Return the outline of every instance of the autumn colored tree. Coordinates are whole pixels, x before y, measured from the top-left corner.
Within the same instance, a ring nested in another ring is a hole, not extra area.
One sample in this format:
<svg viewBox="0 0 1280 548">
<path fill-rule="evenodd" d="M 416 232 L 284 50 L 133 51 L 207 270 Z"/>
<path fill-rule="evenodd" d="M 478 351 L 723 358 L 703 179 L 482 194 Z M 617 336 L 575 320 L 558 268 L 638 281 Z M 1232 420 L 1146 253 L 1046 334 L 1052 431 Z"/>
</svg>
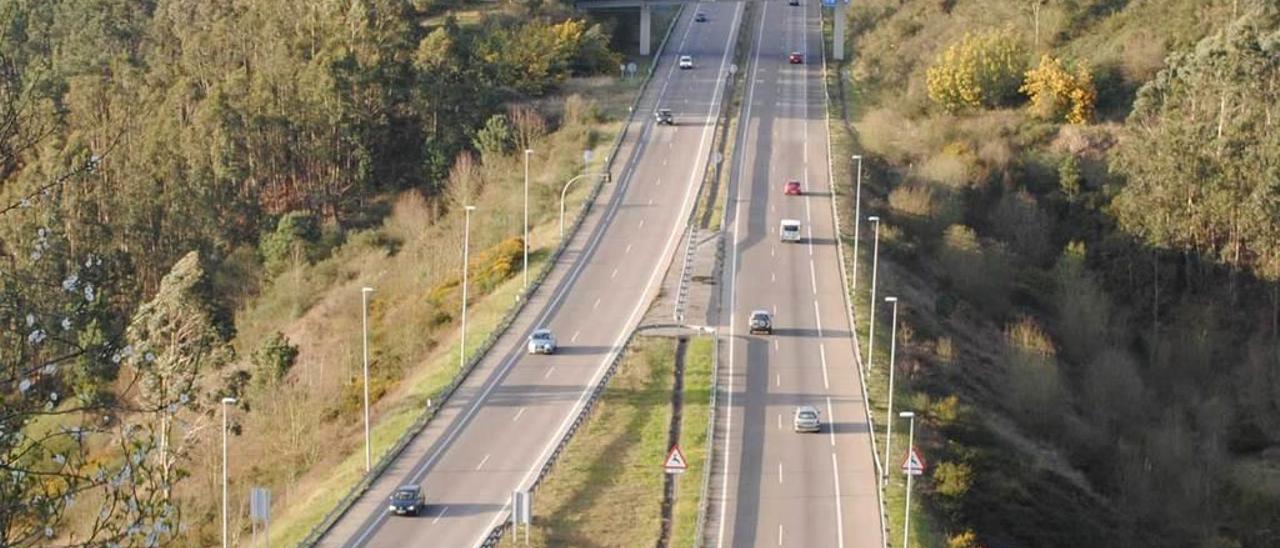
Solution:
<svg viewBox="0 0 1280 548">
<path fill-rule="evenodd" d="M 1032 113 L 1042 119 L 1052 121 L 1062 121 L 1073 124 L 1084 124 L 1092 120 L 1097 99 L 1097 92 L 1094 86 L 1091 71 L 1082 63 L 1076 65 L 1074 72 L 1068 70 L 1058 58 L 1045 54 L 1037 67 L 1027 71 L 1025 83 L 1018 90 L 1029 97 L 1031 101 L 1029 108 Z"/>
<path fill-rule="evenodd" d="M 927 82 L 929 97 L 948 112 L 955 112 L 966 109 L 1002 106 L 1015 101 L 1026 62 L 1025 48 L 1010 28 L 979 33 L 966 33 L 962 39 L 945 50 L 927 71 Z"/>
</svg>

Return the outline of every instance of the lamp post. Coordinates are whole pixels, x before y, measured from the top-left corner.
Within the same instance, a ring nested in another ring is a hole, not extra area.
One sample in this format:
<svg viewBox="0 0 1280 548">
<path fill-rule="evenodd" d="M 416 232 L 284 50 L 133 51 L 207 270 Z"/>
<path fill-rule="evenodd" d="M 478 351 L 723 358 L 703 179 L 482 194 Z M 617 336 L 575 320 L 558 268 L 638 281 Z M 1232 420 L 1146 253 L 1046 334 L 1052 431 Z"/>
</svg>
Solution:
<svg viewBox="0 0 1280 548">
<path fill-rule="evenodd" d="M 462 288 L 460 352 L 460 371 L 465 367 L 466 353 L 467 314 L 468 296 L 469 252 L 469 230 L 471 213 L 477 208 L 471 205 L 464 206 L 465 215 L 464 228 L 464 246 Z"/>
<path fill-rule="evenodd" d="M 523 288 L 527 289 L 528 285 L 529 234 L 529 160 L 534 151 L 531 149 L 524 149 L 524 210 L 523 233 Z"/>
<path fill-rule="evenodd" d="M 886 419 L 886 429 L 887 427 L 885 454 L 885 460 L 886 466 L 889 461 L 891 447 L 894 386 L 894 380 L 896 352 L 896 336 L 898 305 L 898 298 L 894 296 L 885 297 L 885 302 L 892 303 L 893 307 L 891 339 L 891 353 L 889 365 L 889 381 L 888 404 Z M 885 467 L 885 472 L 882 482 L 887 485 L 889 475 Z"/>
<path fill-rule="evenodd" d="M 860 211 L 861 193 L 862 155 L 853 155 L 852 157 L 857 163 L 855 199 L 853 267 L 852 278 L 852 288 L 857 289 L 860 233 L 859 229 L 861 220 Z"/>
<path fill-rule="evenodd" d="M 221 399 L 222 407 L 222 495 L 222 544 L 223 548 L 229 547 L 228 526 L 228 458 L 227 441 L 228 421 L 227 416 L 228 412 L 227 407 L 230 404 L 235 404 L 238 399 L 231 397 L 225 397 Z"/>
<path fill-rule="evenodd" d="M 559 230 L 560 238 L 563 239 L 564 233 L 564 227 L 565 207 L 567 191 L 572 183 L 586 176 L 606 176 L 607 172 L 594 172 L 581 174 L 569 179 L 563 187 L 560 199 L 560 215 Z"/>
<path fill-rule="evenodd" d="M 363 350 L 363 409 L 365 449 L 366 472 L 371 471 L 371 447 L 369 405 L 369 379 L 368 324 L 368 296 L 374 289 L 370 287 L 362 287 L 361 291 L 362 297 Z"/>
<path fill-rule="evenodd" d="M 872 278 L 870 290 L 870 317 L 869 332 L 868 355 L 867 360 L 869 370 L 873 367 L 874 351 L 874 342 L 876 298 L 878 263 L 878 239 L 880 223 L 880 218 L 877 216 L 871 216 L 867 219 L 875 225 L 874 233 L 873 264 Z"/>
<path fill-rule="evenodd" d="M 910 503 L 912 482 L 913 474 L 907 473 L 906 491 L 904 515 L 904 531 L 903 544 L 904 548 L 909 546 Z M 914 452 L 914 413 L 910 411 L 903 411 L 899 416 L 910 420 L 909 433 L 909 444 L 908 453 Z"/>
</svg>

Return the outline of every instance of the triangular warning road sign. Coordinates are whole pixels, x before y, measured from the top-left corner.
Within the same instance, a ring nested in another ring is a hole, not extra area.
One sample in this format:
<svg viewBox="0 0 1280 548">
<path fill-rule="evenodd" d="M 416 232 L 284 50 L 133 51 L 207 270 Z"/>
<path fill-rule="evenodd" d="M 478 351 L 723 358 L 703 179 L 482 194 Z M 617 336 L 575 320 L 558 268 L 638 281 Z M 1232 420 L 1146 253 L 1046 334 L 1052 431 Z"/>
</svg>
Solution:
<svg viewBox="0 0 1280 548">
<path fill-rule="evenodd" d="M 667 473 L 683 473 L 687 468 L 687 462 L 682 452 L 677 444 L 673 445 L 665 461 L 664 466 Z"/>
<path fill-rule="evenodd" d="M 922 456 L 916 448 L 912 447 L 908 452 L 901 468 L 905 474 L 916 475 L 922 475 L 925 469 L 925 462 Z"/>
</svg>

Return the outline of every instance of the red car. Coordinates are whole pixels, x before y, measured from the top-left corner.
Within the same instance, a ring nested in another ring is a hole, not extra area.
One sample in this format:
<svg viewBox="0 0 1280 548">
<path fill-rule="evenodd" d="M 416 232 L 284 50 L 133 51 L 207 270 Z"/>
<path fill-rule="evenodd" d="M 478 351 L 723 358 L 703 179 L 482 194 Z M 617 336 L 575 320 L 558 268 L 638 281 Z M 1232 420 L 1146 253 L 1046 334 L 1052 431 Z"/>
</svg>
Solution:
<svg viewBox="0 0 1280 548">
<path fill-rule="evenodd" d="M 798 52 L 792 52 L 789 56 L 789 62 L 792 64 L 803 64 L 804 60 L 802 54 Z"/>
<path fill-rule="evenodd" d="M 800 182 L 796 180 L 788 180 L 784 185 L 784 195 L 800 195 L 802 194 Z"/>
</svg>

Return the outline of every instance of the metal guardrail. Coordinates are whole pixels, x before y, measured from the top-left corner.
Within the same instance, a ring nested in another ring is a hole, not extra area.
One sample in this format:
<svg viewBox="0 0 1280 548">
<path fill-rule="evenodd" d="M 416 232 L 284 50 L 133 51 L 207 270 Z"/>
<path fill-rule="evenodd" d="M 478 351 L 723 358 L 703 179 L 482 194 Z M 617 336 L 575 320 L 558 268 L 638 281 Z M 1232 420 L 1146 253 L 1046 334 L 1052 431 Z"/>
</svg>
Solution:
<svg viewBox="0 0 1280 548">
<path fill-rule="evenodd" d="M 718 332 L 713 332 L 713 343 L 711 384 L 706 443 L 703 462 L 703 472 L 699 508 L 695 528 L 695 548 L 701 548 L 704 544 L 705 537 L 704 530 L 709 509 L 709 501 L 708 497 L 713 466 L 713 456 L 715 443 L 715 426 L 717 418 L 718 400 L 718 393 L 720 389 L 719 374 L 720 336 Z"/>
<path fill-rule="evenodd" d="M 359 497 L 363 495 L 417 435 L 423 431 L 457 389 L 496 344 L 523 310 L 531 295 L 537 290 L 553 270 L 555 265 L 590 212 L 594 203 L 607 181 L 615 180 L 612 174 L 613 165 L 635 117 L 636 109 L 656 69 L 658 60 L 683 8 L 681 7 L 658 47 L 648 71 L 628 110 L 628 118 L 622 129 L 615 138 L 604 163 L 604 169 L 610 176 L 606 178 L 598 178 L 567 233 L 570 237 L 561 239 L 548 261 L 544 265 L 527 288 L 521 292 L 516 304 L 505 314 L 497 326 L 471 356 L 465 365 L 446 386 L 434 393 L 428 400 L 439 403 L 425 410 L 413 424 L 351 490 L 298 545 L 303 546 L 314 546 L 319 540 L 351 507 Z"/>
<path fill-rule="evenodd" d="M 834 221 L 836 226 L 836 246 L 840 268 L 846 312 L 851 330 L 859 378 L 864 397 L 862 398 L 867 419 L 873 460 L 877 474 L 876 479 L 880 522 L 885 548 L 888 547 L 887 513 L 884 498 L 883 481 L 885 463 L 881 462 L 877 446 L 873 415 L 870 408 L 866 373 L 855 328 L 853 309 L 852 292 L 848 270 L 849 262 L 844 252 L 844 245 L 841 239 L 843 227 L 836 202 L 834 175 L 834 161 L 831 148 L 831 119 L 830 104 L 832 99 L 828 78 L 829 67 L 827 61 L 825 40 L 824 36 L 822 51 L 823 83 L 826 115 L 827 147 L 829 184 L 832 190 L 832 198 L 831 202 Z M 828 16 L 823 8 L 820 12 L 824 21 Z M 852 257 L 855 262 L 858 257 Z"/>
<path fill-rule="evenodd" d="M 569 428 L 540 470 L 530 487 L 529 492 L 534 492 L 541 483 L 576 432 L 587 419 L 614 373 L 625 352 L 619 351 L 614 358 Z M 671 34 L 676 27 L 683 12 L 683 5 L 681 5 L 654 53 L 653 59 L 638 92 L 629 109 L 630 115 L 609 156 L 608 162 L 610 166 L 636 113 L 636 109 L 649 85 L 657 68 L 666 44 Z M 510 514 L 489 532 L 489 534 L 481 544 L 482 548 L 497 546 L 510 523 Z M 602 185 L 598 183 L 586 205 L 592 204 Z M 627 348 L 636 333 L 636 329 L 631 331 L 624 342 L 623 349 Z M 575 232 L 585 215 L 585 210 L 574 223 Z"/>
</svg>

